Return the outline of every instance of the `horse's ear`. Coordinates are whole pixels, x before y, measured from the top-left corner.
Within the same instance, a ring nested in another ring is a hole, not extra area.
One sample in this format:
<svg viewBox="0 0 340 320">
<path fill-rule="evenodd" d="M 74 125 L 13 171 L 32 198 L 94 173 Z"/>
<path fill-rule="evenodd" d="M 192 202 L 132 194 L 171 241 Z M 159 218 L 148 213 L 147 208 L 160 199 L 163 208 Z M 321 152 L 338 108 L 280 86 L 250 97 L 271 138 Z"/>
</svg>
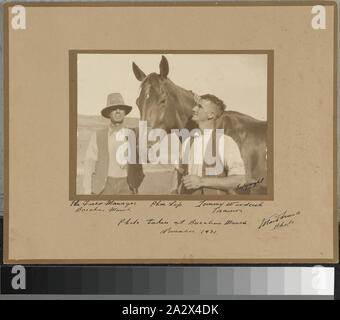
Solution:
<svg viewBox="0 0 340 320">
<path fill-rule="evenodd" d="M 132 64 L 133 70 L 134 73 L 136 77 L 139 81 L 143 81 L 144 80 L 146 76 L 144 72 L 133 62 Z"/>
<path fill-rule="evenodd" d="M 169 72 L 169 65 L 167 60 L 165 56 L 162 56 L 162 58 L 160 64 L 160 73 L 161 77 L 166 78 Z"/>
</svg>

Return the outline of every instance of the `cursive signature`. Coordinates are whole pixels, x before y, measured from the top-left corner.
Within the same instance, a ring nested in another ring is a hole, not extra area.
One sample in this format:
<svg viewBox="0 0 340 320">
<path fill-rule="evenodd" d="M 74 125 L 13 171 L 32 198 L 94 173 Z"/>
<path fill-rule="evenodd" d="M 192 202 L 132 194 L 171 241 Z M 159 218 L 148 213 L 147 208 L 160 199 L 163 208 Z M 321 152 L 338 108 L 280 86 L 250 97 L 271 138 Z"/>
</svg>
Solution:
<svg viewBox="0 0 340 320">
<path fill-rule="evenodd" d="M 251 189 L 256 187 L 258 184 L 262 184 L 264 180 L 264 178 L 263 177 L 253 182 L 247 183 L 241 185 L 237 185 L 236 190 L 247 191 Z"/>
<path fill-rule="evenodd" d="M 268 228 L 271 227 L 271 230 L 276 230 L 278 229 L 287 227 L 295 223 L 295 218 L 301 214 L 300 211 L 289 213 L 288 214 L 287 210 L 283 212 L 282 213 L 273 215 L 268 218 L 263 218 L 261 222 L 257 228 L 258 229 Z"/>
</svg>

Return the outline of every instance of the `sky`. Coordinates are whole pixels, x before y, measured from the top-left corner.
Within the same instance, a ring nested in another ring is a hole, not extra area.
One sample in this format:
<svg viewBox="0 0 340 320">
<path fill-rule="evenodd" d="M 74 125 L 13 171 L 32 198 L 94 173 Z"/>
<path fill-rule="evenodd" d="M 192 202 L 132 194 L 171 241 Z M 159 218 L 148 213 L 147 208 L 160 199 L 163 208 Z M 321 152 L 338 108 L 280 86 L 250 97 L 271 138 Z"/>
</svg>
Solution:
<svg viewBox="0 0 340 320">
<path fill-rule="evenodd" d="M 200 95 L 208 93 L 213 94 L 224 101 L 228 110 L 243 112 L 260 120 L 267 120 L 267 55 L 263 54 L 165 54 L 169 64 L 169 71 L 168 78 L 185 89 L 191 90 Z M 123 96 L 125 103 L 134 107 L 128 116 L 139 118 L 140 114 L 135 102 L 140 93 L 140 83 L 135 77 L 132 70 L 132 62 L 135 62 L 146 75 L 153 72 L 159 73 L 159 65 L 161 58 L 161 54 L 120 54 L 111 53 L 107 54 L 78 54 L 78 114 L 100 115 L 100 111 L 106 106 L 106 100 L 109 93 L 119 92 Z"/>
</svg>

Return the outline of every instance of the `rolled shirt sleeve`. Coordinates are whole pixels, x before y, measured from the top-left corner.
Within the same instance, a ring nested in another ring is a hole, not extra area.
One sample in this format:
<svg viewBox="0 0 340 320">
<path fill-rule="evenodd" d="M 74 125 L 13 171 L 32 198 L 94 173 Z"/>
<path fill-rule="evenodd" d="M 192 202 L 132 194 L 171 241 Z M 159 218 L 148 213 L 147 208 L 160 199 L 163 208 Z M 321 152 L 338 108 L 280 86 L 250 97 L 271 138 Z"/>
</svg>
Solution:
<svg viewBox="0 0 340 320">
<path fill-rule="evenodd" d="M 224 165 L 225 167 L 228 171 L 228 176 L 233 175 L 245 175 L 245 168 L 243 160 L 238 146 L 236 142 L 229 136 L 224 135 L 224 140 L 224 150 L 220 150 L 220 154 L 224 154 Z M 219 143 L 220 148 L 223 147 L 223 143 Z"/>
</svg>

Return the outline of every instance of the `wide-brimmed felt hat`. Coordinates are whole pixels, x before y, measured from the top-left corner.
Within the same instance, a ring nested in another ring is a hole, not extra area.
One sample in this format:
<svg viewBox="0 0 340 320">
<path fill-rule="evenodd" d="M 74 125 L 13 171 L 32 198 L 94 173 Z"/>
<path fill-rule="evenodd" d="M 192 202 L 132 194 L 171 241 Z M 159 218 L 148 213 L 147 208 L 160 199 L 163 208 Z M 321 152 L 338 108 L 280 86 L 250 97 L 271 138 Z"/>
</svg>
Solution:
<svg viewBox="0 0 340 320">
<path fill-rule="evenodd" d="M 106 118 L 110 118 L 110 113 L 114 110 L 118 108 L 126 110 L 125 111 L 125 115 L 126 115 L 131 112 L 132 108 L 132 106 L 129 106 L 125 104 L 122 96 L 120 93 L 112 93 L 108 95 L 107 100 L 107 106 L 101 110 L 101 112 L 102 116 Z"/>
</svg>

